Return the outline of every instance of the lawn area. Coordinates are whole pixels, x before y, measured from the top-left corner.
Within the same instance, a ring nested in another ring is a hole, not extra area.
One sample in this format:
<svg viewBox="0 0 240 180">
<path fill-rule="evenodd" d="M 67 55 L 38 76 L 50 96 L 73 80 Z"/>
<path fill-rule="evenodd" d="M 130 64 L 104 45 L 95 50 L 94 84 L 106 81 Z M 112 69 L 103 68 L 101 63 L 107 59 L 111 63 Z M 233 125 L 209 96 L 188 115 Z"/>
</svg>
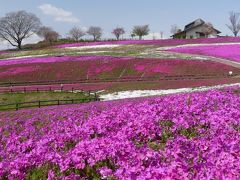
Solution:
<svg viewBox="0 0 240 180">
<path fill-rule="evenodd" d="M 53 92 L 30 92 L 22 93 L 24 92 L 18 93 L 0 93 L 0 106 L 0 110 L 4 110 L 10 108 L 15 108 L 17 103 L 33 102 L 35 103 L 28 103 L 32 105 L 37 104 L 38 101 L 45 101 L 58 100 L 63 101 L 63 100 L 82 99 L 86 99 L 93 98 L 93 96 L 82 92 L 75 92 L 77 93 L 68 92 L 62 91 L 64 92 L 57 92 L 51 91 Z M 44 105 L 49 105 L 53 104 L 53 102 L 44 102 Z M 13 105 L 5 106 L 1 106 L 6 104 L 11 104 Z"/>
<path fill-rule="evenodd" d="M 104 47 L 104 44 L 103 47 L 97 48 L 91 47 L 91 46 L 84 48 L 81 47 L 77 48 L 56 48 L 52 47 L 43 49 L 19 51 L 10 51 L 7 53 L 0 53 L 0 60 L 2 59 L 3 60 L 7 58 L 21 57 L 34 56 L 54 56 L 73 55 L 71 56 L 84 54 L 85 55 L 93 55 L 91 54 L 98 55 L 103 55 L 130 56 L 139 56 L 142 52 L 153 48 L 158 46 L 150 45 L 122 45 L 115 47 Z"/>
</svg>

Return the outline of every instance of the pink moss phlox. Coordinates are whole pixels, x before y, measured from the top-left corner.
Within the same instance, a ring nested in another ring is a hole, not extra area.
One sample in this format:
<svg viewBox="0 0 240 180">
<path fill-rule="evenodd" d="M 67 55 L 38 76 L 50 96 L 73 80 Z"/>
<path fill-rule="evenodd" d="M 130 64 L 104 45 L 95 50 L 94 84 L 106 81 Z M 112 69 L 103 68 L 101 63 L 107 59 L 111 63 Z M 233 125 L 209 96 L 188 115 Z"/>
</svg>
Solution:
<svg viewBox="0 0 240 180">
<path fill-rule="evenodd" d="M 169 51 L 181 53 L 194 54 L 204 55 L 218 57 L 227 59 L 232 60 L 238 62 L 240 62 L 240 44 L 238 45 L 234 44 L 236 45 L 216 45 L 210 46 L 212 45 L 202 46 L 184 47 L 169 49 Z"/>
<path fill-rule="evenodd" d="M 99 102 L 80 105 L 76 105 L 24 110 L 16 112 L 0 112 L 0 178 L 21 179 L 30 171 L 47 168 L 49 178 L 63 178 L 77 179 L 81 178 L 88 179 L 83 172 L 90 168 L 98 167 L 97 172 L 101 178 L 132 179 L 238 179 L 240 175 L 240 136 L 239 132 L 240 124 L 240 101 L 239 94 L 240 87 L 188 94 L 183 94 L 160 97 L 104 102 Z"/>
<path fill-rule="evenodd" d="M 56 48 L 77 47 L 82 46 L 86 46 L 105 45 L 109 45 L 113 44 L 122 45 L 149 45 L 166 46 L 170 46 L 188 44 L 192 44 L 207 43 L 211 44 L 212 43 L 219 43 L 236 42 L 240 42 L 240 38 L 230 37 L 224 37 L 220 38 L 211 38 L 191 39 L 174 39 L 154 40 L 131 40 L 111 41 L 105 41 L 93 42 L 89 42 L 73 43 L 65 44 L 54 46 Z"/>
</svg>

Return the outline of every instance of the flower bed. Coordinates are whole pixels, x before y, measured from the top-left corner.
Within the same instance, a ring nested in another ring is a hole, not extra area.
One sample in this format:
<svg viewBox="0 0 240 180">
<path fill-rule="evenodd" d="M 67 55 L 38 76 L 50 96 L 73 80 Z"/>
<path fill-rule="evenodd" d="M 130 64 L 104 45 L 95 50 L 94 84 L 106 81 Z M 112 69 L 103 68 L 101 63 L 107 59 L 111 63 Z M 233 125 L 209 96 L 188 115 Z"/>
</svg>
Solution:
<svg viewBox="0 0 240 180">
<path fill-rule="evenodd" d="M 100 56 L 58 56 L 51 56 L 49 57 L 41 57 L 25 58 L 21 58 L 4 60 L 0 60 L 0 66 L 9 65 L 26 64 L 47 63 L 61 62 L 72 61 L 82 61 L 99 60 L 115 60 L 119 59 L 118 57 Z M 122 57 L 121 60 L 127 60 L 132 59 L 131 57 Z"/>
<path fill-rule="evenodd" d="M 168 51 L 176 52 L 180 53 L 195 54 L 211 56 L 223 58 L 231 60 L 238 62 L 240 62 L 240 45 L 222 45 L 214 46 L 208 45 L 210 46 L 200 46 L 188 47 L 184 47 L 169 49 Z"/>
<path fill-rule="evenodd" d="M 0 55 L 7 54 L 9 52 L 4 51 L 0 51 Z"/>
<path fill-rule="evenodd" d="M 223 43 L 236 42 L 240 42 L 240 38 L 228 37 L 224 37 L 222 38 L 211 38 L 191 39 L 176 39 L 156 40 L 131 40 L 113 41 L 109 41 L 89 42 L 84 42 L 78 43 L 64 44 L 55 46 L 55 48 L 77 47 L 80 46 L 87 46 L 106 45 L 112 45 L 110 44 L 116 45 L 114 44 L 121 45 L 154 45 L 163 47 L 166 46 L 171 46 L 187 44 L 191 44 L 208 43 Z"/>
<path fill-rule="evenodd" d="M 239 109 L 240 103 L 240 86 L 231 89 L 219 90 L 189 94 L 184 94 L 153 98 L 107 102 L 101 102 L 82 105 L 54 107 L 49 108 L 0 113 L 0 177 L 14 179 L 29 178 L 27 179 L 54 178 L 52 177 L 75 179 L 80 177 L 89 179 L 98 178 L 139 179 L 238 179 L 240 170 L 240 148 L 239 144 L 240 138 L 240 113 Z"/>
<path fill-rule="evenodd" d="M 219 75 L 228 74 L 229 71 L 233 71 L 235 74 L 240 73 L 240 70 L 236 68 L 218 63 L 209 61 L 184 60 L 178 59 L 172 59 L 130 58 L 103 56 L 65 56 L 63 57 L 44 57 L 7 60 L 0 61 L 0 82 L 6 82 L 13 81 L 11 82 L 28 81 L 41 81 L 68 80 L 91 79 L 98 78 L 102 79 L 109 78 L 131 78 L 150 77 L 154 76 L 159 77 L 167 75 L 210 75 L 208 74 Z"/>
</svg>

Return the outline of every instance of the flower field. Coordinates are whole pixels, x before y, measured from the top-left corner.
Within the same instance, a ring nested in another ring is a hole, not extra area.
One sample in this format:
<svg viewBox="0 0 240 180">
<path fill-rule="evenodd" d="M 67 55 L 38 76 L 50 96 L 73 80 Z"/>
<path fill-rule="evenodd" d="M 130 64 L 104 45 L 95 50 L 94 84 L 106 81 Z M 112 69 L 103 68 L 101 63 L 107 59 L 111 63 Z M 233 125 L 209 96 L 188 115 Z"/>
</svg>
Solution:
<svg viewBox="0 0 240 180">
<path fill-rule="evenodd" d="M 235 68 L 230 66 L 214 62 L 208 61 L 185 60 L 179 59 L 161 59 L 145 58 L 121 57 L 99 56 L 64 56 L 62 57 L 48 57 L 28 58 L 5 60 L 0 61 L 0 82 L 16 82 L 23 81 L 66 80 L 93 79 L 115 78 L 116 79 L 127 78 L 156 77 L 161 77 L 167 75 L 173 76 L 182 75 L 221 75 L 228 74 L 229 70 L 237 74 L 240 73 L 240 69 Z"/>
<path fill-rule="evenodd" d="M 22 52 L 25 58 L 18 57 L 13 55 L 5 56 L 0 61 L 0 93 L 23 91 L 25 96 L 30 91 L 52 91 L 61 89 L 75 93 L 81 90 L 90 91 L 98 91 L 101 97 L 123 96 L 122 91 L 126 94 L 136 94 L 138 90 L 143 90 L 142 94 L 147 96 L 145 90 L 169 90 L 189 87 L 190 91 L 193 87 L 210 86 L 235 83 L 235 87 L 199 92 L 153 97 L 112 101 L 94 102 L 88 104 L 55 106 L 38 109 L 32 109 L 17 111 L 0 112 L 0 179 L 142 179 L 240 179 L 240 86 L 236 86 L 240 79 L 240 69 L 223 63 L 201 59 L 168 58 L 149 56 L 136 56 L 144 52 L 154 53 L 151 48 L 189 44 L 196 44 L 194 46 L 168 49 L 169 51 L 220 57 L 239 62 L 240 44 L 217 45 L 216 43 L 240 42 L 239 38 L 215 38 L 209 39 L 137 41 L 136 40 L 69 44 L 61 45 L 52 48 L 57 55 L 49 54 L 51 49 L 32 52 L 34 57 L 28 57 L 28 52 Z M 65 49 L 65 47 L 91 46 L 100 48 L 100 52 L 102 47 L 118 47 L 111 49 L 110 56 L 98 55 L 85 55 L 81 48 Z M 125 57 L 113 56 L 115 52 L 127 53 Z M 3 85 L 10 82 L 18 85 L 16 86 Z M 23 84 L 30 81 L 39 83 Z M 229 76 L 229 71 L 233 71 L 233 76 Z M 134 45 L 130 46 L 111 46 L 114 45 Z M 142 45 L 135 49 L 135 45 Z M 83 57 L 76 53 L 83 53 Z M 8 95 L 14 100 L 14 96 Z"/>
<path fill-rule="evenodd" d="M 232 43 L 236 42 L 240 42 L 240 38 L 226 37 L 222 37 L 224 38 L 212 38 L 192 39 L 177 39 L 157 40 L 132 40 L 114 41 L 110 41 L 90 42 L 84 42 L 78 43 L 64 44 L 56 46 L 54 47 L 57 48 L 77 47 L 80 46 L 87 46 L 106 45 L 114 44 L 123 45 L 154 45 L 162 47 L 167 46 L 172 46 L 188 44 L 200 44 L 204 43 L 208 44 L 215 43 L 228 43 L 232 42 Z"/>
<path fill-rule="evenodd" d="M 9 0 L 5 2 L 1 2 L 0 11 L 0 180 L 240 180 L 240 15 L 237 10 L 237 2 L 229 2 L 191 1 L 128 1 L 93 0 L 83 1 L 47 1 L 39 0 L 35 2 L 30 0 L 18 7 L 14 1 Z M 206 16 L 212 17 L 205 21 Z"/>
<path fill-rule="evenodd" d="M 37 179 L 42 178 L 79 179 L 79 177 L 91 179 L 96 178 L 129 179 L 228 179 L 239 179 L 240 175 L 240 130 L 240 100 L 239 93 L 240 87 L 235 87 L 222 90 L 215 90 L 199 93 L 174 95 L 162 97 L 93 103 L 82 105 L 67 106 L 12 112 L 0 113 L 0 177 L 14 179 L 18 178 Z"/>
<path fill-rule="evenodd" d="M 211 56 L 223 58 L 238 62 L 240 62 L 240 45 L 217 45 L 219 46 L 214 45 L 214 46 L 209 45 L 207 46 L 200 46 L 188 47 L 184 47 L 169 49 L 169 51 L 183 53 L 191 54 L 195 54 Z"/>
</svg>

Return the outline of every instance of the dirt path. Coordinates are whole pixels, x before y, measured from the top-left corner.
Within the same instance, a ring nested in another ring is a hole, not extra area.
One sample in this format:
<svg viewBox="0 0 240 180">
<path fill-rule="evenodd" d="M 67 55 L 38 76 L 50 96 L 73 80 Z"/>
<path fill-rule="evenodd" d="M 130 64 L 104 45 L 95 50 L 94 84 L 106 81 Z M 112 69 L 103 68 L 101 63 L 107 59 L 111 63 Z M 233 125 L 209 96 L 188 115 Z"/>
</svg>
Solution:
<svg viewBox="0 0 240 180">
<path fill-rule="evenodd" d="M 190 57 L 192 59 L 204 60 L 208 60 L 212 61 L 217 62 L 228 65 L 238 68 L 240 68 L 240 63 L 230 60 L 222 58 L 221 58 L 210 56 L 199 55 L 193 54 L 177 53 L 173 52 L 175 53 L 170 52 L 170 54 L 180 55 L 184 55 Z M 161 52 L 162 54 L 162 51 Z"/>
<path fill-rule="evenodd" d="M 156 48 L 159 50 L 164 50 L 176 48 L 186 47 L 190 47 L 203 46 L 218 46 L 225 45 L 223 46 L 232 45 L 240 45 L 240 42 L 227 42 L 223 43 L 208 43 L 192 44 L 186 44 L 178 45 L 168 46 Z"/>
</svg>

